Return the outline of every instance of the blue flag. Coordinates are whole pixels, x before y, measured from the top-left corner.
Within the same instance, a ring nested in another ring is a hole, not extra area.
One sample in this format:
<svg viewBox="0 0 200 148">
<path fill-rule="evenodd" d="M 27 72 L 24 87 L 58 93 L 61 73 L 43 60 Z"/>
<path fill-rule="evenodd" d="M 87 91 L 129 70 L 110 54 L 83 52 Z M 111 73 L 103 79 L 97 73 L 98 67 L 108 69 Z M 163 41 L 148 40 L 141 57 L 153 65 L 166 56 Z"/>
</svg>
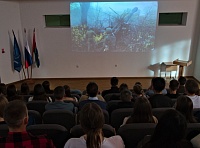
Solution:
<svg viewBox="0 0 200 148">
<path fill-rule="evenodd" d="M 14 46 L 13 55 L 14 65 L 14 69 L 19 72 L 21 71 L 22 67 L 21 54 L 19 46 L 17 40 L 15 36 L 14 31 L 11 32 L 13 32 L 14 40 Z"/>
</svg>

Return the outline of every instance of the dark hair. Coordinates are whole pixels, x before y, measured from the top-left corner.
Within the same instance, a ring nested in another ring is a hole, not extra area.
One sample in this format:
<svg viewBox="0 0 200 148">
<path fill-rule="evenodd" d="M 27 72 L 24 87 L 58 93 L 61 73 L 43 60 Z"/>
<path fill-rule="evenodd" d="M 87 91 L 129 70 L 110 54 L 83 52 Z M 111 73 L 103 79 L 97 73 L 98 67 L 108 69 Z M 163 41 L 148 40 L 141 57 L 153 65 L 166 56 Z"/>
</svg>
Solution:
<svg viewBox="0 0 200 148">
<path fill-rule="evenodd" d="M 48 99 L 48 97 L 47 97 L 44 89 L 42 85 L 40 84 L 36 84 L 34 87 L 34 93 L 33 91 L 34 96 L 33 97 L 33 101 L 42 100 L 47 101 Z"/>
<path fill-rule="evenodd" d="M 62 86 L 64 87 L 65 92 L 65 96 L 68 97 L 72 97 L 70 89 L 71 88 L 67 85 Z"/>
<path fill-rule="evenodd" d="M 118 81 L 119 81 L 117 77 L 112 77 L 110 81 L 110 83 L 113 87 L 114 86 L 118 85 Z"/>
<path fill-rule="evenodd" d="M 124 89 L 124 90 L 120 92 L 120 99 L 124 102 L 130 102 L 132 98 L 132 92 L 130 90 L 126 89 Z"/>
<path fill-rule="evenodd" d="M 187 122 L 192 123 L 194 123 L 198 121 L 194 118 L 193 113 L 193 103 L 191 99 L 189 97 L 182 95 L 183 96 L 179 96 L 177 99 L 176 104 L 176 108 L 175 106 L 176 110 L 177 110 L 184 115 L 187 121 Z"/>
<path fill-rule="evenodd" d="M 17 93 L 16 86 L 13 84 L 11 84 L 7 86 L 7 97 L 11 97 L 16 95 Z"/>
<path fill-rule="evenodd" d="M 86 142 L 87 148 L 100 148 L 101 146 L 101 136 L 103 136 L 102 130 L 104 123 L 104 117 L 103 113 L 101 109 L 97 104 L 93 103 L 87 103 L 89 104 L 85 104 L 82 109 L 80 115 L 80 123 L 83 130 L 87 136 Z"/>
<path fill-rule="evenodd" d="M 137 84 L 133 86 L 133 92 L 138 95 L 143 94 L 144 94 L 144 92 L 141 85 Z"/>
<path fill-rule="evenodd" d="M 190 94 L 194 94 L 198 92 L 199 90 L 198 83 L 194 80 L 187 80 L 185 86 L 186 91 Z"/>
<path fill-rule="evenodd" d="M 29 87 L 27 83 L 25 82 L 21 84 L 21 94 L 24 95 L 28 95 L 29 93 Z"/>
<path fill-rule="evenodd" d="M 160 77 L 156 77 L 152 79 L 152 81 L 153 89 L 157 92 L 161 92 L 165 87 L 165 82 L 164 78 Z"/>
<path fill-rule="evenodd" d="M 28 116 L 28 113 L 27 108 L 25 102 L 24 102 L 20 100 L 15 100 L 10 102 L 6 105 L 6 106 L 4 110 L 4 116 L 3 114 L 4 119 L 8 126 L 9 127 L 14 129 L 18 128 L 22 125 L 24 117 Z"/>
<path fill-rule="evenodd" d="M 60 86 L 57 86 L 54 90 L 54 95 L 55 99 L 60 100 L 64 97 L 65 93 L 64 87 Z"/>
<path fill-rule="evenodd" d="M 3 93 L 1 94 L 6 95 L 7 91 L 6 89 L 6 85 L 4 83 L 0 83 L 0 94 Z"/>
<path fill-rule="evenodd" d="M 86 89 L 87 93 L 89 96 L 90 97 L 95 97 L 98 93 L 98 86 L 95 82 L 91 82 L 87 85 Z"/>
<path fill-rule="evenodd" d="M 127 121 L 126 123 L 128 124 L 131 123 L 155 123 L 154 119 L 153 118 L 152 110 L 151 105 L 147 98 L 145 97 L 140 97 L 138 98 L 137 98 L 135 103 L 134 104 L 133 108 L 134 108 L 133 112 L 131 116 Z"/>
<path fill-rule="evenodd" d="M 179 87 L 179 82 L 176 80 L 171 80 L 169 86 L 169 88 L 173 91 L 177 90 Z"/>
<path fill-rule="evenodd" d="M 172 109 L 165 111 L 163 115 L 161 116 L 152 136 L 150 142 L 152 148 L 156 147 L 169 148 L 175 148 L 176 146 L 176 142 L 179 141 L 184 138 L 187 126 L 187 123 L 184 116 L 180 113 L 177 111 L 173 109 Z"/>
<path fill-rule="evenodd" d="M 180 76 L 178 80 L 180 84 L 181 85 L 185 85 L 186 81 L 186 78 L 182 76 Z"/>
<path fill-rule="evenodd" d="M 44 89 L 47 94 L 51 94 L 52 92 L 52 90 L 50 90 L 50 82 L 48 81 L 44 81 L 42 84 L 42 85 Z"/>
<path fill-rule="evenodd" d="M 119 90 L 120 92 L 126 89 L 128 89 L 128 85 L 126 83 L 122 83 L 119 88 Z"/>
<path fill-rule="evenodd" d="M 0 117 L 3 118 L 3 112 L 5 107 L 8 103 L 8 102 L 7 98 L 3 95 L 0 95 Z"/>
</svg>

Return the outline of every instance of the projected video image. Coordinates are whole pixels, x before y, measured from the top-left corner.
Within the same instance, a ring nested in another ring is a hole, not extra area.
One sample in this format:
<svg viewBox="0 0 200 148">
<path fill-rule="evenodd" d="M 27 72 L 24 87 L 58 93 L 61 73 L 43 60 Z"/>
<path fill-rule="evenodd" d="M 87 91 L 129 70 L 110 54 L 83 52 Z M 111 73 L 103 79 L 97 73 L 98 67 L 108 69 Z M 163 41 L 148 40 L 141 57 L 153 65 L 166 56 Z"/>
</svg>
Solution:
<svg viewBox="0 0 200 148">
<path fill-rule="evenodd" d="M 72 50 L 79 52 L 146 52 L 154 50 L 155 33 L 156 29 L 157 15 L 157 10 L 158 6 L 157 2 L 151 2 L 153 1 L 149 2 L 74 2 L 70 3 L 70 13 L 72 36 Z"/>
</svg>

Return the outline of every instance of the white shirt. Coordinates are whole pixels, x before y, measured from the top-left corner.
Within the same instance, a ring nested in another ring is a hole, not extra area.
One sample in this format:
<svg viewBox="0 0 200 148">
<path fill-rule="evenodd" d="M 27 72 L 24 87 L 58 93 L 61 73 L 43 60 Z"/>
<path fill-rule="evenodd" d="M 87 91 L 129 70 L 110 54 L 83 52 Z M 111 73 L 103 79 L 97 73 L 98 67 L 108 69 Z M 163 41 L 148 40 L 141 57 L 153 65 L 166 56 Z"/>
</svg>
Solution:
<svg viewBox="0 0 200 148">
<path fill-rule="evenodd" d="M 192 100 L 193 104 L 193 108 L 200 108 L 200 96 L 195 95 L 193 96 L 187 96 Z"/>
<path fill-rule="evenodd" d="M 125 148 L 124 142 L 123 141 L 121 137 L 119 136 L 111 136 L 113 137 L 106 138 L 105 137 L 101 146 L 101 148 Z M 86 145 L 86 141 L 82 135 L 80 138 L 72 138 L 67 141 L 64 147 L 65 148 L 87 148 Z"/>
</svg>

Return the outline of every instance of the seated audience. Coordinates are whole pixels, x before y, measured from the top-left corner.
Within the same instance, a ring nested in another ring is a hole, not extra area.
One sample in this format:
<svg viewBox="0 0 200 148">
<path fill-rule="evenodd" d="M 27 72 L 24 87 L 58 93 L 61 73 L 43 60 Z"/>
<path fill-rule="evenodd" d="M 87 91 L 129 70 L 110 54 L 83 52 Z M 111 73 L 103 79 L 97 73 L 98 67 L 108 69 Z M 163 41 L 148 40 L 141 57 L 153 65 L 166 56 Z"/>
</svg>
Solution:
<svg viewBox="0 0 200 148">
<path fill-rule="evenodd" d="M 149 87 L 145 93 L 145 94 L 148 98 L 154 95 L 155 93 L 153 89 L 153 82 L 154 78 L 152 78 L 150 87 Z M 167 93 L 167 92 L 166 88 L 163 88 L 162 93 L 164 95 L 168 94 Z"/>
<path fill-rule="evenodd" d="M 111 106 L 107 106 L 107 109 L 110 115 L 111 115 L 112 111 L 113 111 L 120 108 L 133 108 L 133 102 L 131 102 L 132 96 L 132 94 L 130 90 L 126 89 L 125 88 L 122 92 L 121 90 L 120 96 L 120 100 L 122 101 L 115 103 L 117 104 L 112 104 Z"/>
<path fill-rule="evenodd" d="M 177 94 L 185 94 L 185 88 L 186 78 L 182 76 L 180 76 L 178 80 L 179 84 L 180 84 L 178 89 L 177 90 Z"/>
<path fill-rule="evenodd" d="M 18 95 L 17 92 L 16 86 L 14 84 L 10 84 L 9 86 L 8 84 L 7 91 L 7 97 L 8 101 L 19 100 L 23 100 L 23 97 Z"/>
<path fill-rule="evenodd" d="M 0 124 L 6 124 L 3 117 L 3 112 L 5 107 L 8 103 L 8 102 L 7 98 L 3 95 L 0 95 Z"/>
<path fill-rule="evenodd" d="M 47 96 L 43 87 L 41 84 L 36 84 L 34 87 L 33 97 L 31 97 L 27 100 L 30 101 L 43 101 L 52 102 L 52 101 L 51 97 L 49 97 Z"/>
<path fill-rule="evenodd" d="M 182 114 L 175 110 L 171 109 L 172 110 L 168 110 L 161 116 L 152 136 L 151 137 L 150 141 L 143 146 L 143 148 L 191 148 L 193 147 L 191 143 L 189 141 L 185 140 L 184 139 L 187 127 L 187 123 L 184 116 Z"/>
<path fill-rule="evenodd" d="M 142 97 L 137 98 L 137 99 L 133 107 L 133 112 L 131 116 L 127 117 L 125 117 L 125 118 L 122 125 L 126 124 L 135 123 L 158 123 L 158 121 L 156 117 L 154 115 L 153 117 L 151 105 L 148 100 L 147 98 L 142 96 Z"/>
<path fill-rule="evenodd" d="M 192 100 L 193 104 L 193 108 L 200 108 L 200 96 L 196 95 L 196 94 L 199 89 L 197 82 L 194 80 L 187 80 L 185 86 L 186 93 L 188 97 Z"/>
<path fill-rule="evenodd" d="M 164 78 L 158 77 L 157 77 L 153 79 L 152 82 L 152 87 L 154 91 L 155 94 L 149 98 L 149 100 L 151 104 L 152 108 L 157 108 L 168 107 L 172 107 L 173 105 L 173 104 L 172 100 L 168 97 L 162 94 L 162 91 L 165 87 L 165 82 Z"/>
<path fill-rule="evenodd" d="M 53 94 L 53 90 L 50 89 L 50 82 L 48 81 L 44 81 L 42 84 L 42 85 L 44 89 L 46 94 Z"/>
<path fill-rule="evenodd" d="M 175 104 L 175 109 L 179 111 L 186 119 L 187 122 L 190 123 L 196 123 L 197 121 L 193 115 L 193 104 L 190 98 L 186 96 L 179 96 L 177 99 L 176 103 Z"/>
<path fill-rule="evenodd" d="M 93 102 L 98 104 L 102 109 L 106 109 L 106 102 L 100 101 L 97 96 L 98 92 L 98 86 L 95 82 L 91 82 L 87 85 L 86 89 L 88 96 L 89 96 L 87 100 L 82 100 L 84 101 L 79 102 L 79 109 L 81 109 L 85 104 Z"/>
<path fill-rule="evenodd" d="M 102 91 L 102 95 L 103 97 L 108 94 L 113 93 L 119 93 L 119 89 L 117 85 L 118 85 L 118 81 L 119 81 L 117 77 L 112 77 L 110 80 L 111 88 L 108 90 L 106 90 Z"/>
<path fill-rule="evenodd" d="M 64 87 L 65 91 L 65 95 L 63 99 L 63 100 L 70 101 L 78 102 L 78 99 L 77 98 L 72 96 L 71 94 L 70 87 L 67 85 L 62 86 Z"/>
<path fill-rule="evenodd" d="M 48 110 L 59 109 L 71 111 L 73 112 L 74 110 L 74 104 L 70 102 L 68 103 L 64 102 L 64 100 L 65 92 L 64 87 L 60 86 L 57 86 L 54 90 L 54 92 L 55 102 L 51 102 L 45 105 L 45 109 Z"/>
<path fill-rule="evenodd" d="M 0 83 L 0 96 L 1 94 L 6 95 L 7 91 L 6 86 L 4 83 Z"/>
<path fill-rule="evenodd" d="M 80 114 L 80 123 L 83 130 L 85 134 L 79 138 L 72 138 L 67 141 L 64 147 L 65 148 L 109 148 L 123 148 L 125 147 L 122 139 L 120 136 L 114 136 L 107 138 L 103 136 L 102 127 L 103 129 L 104 121 L 104 117 L 103 113 L 101 109 L 97 104 L 93 103 L 89 103 L 84 106 Z"/>
<path fill-rule="evenodd" d="M 4 112 L 4 119 L 7 125 L 8 125 L 9 131 L 7 137 L 0 138 L 0 147 L 3 148 L 55 148 L 52 141 L 48 139 L 43 136 L 36 137 L 31 135 L 32 134 L 27 133 L 26 128 L 28 121 L 28 112 L 26 106 L 26 105 L 23 101 L 19 100 L 16 100 L 9 102 L 9 104 L 5 107 Z"/>
<path fill-rule="evenodd" d="M 124 90 L 126 90 L 124 89 L 128 90 L 128 85 L 126 83 L 122 83 L 119 88 L 119 93 L 115 93 L 112 95 L 111 96 L 108 101 L 107 99 L 106 101 L 108 102 L 109 101 L 116 100 L 120 100 L 120 93 Z"/>
<path fill-rule="evenodd" d="M 169 86 L 169 93 L 168 93 L 165 95 L 172 99 L 175 99 L 181 95 L 177 93 L 177 89 L 179 88 L 179 82 L 176 80 L 171 80 Z"/>
<path fill-rule="evenodd" d="M 25 82 L 21 84 L 21 90 L 20 95 L 29 95 L 29 93 L 30 93 L 28 84 Z"/>
</svg>

